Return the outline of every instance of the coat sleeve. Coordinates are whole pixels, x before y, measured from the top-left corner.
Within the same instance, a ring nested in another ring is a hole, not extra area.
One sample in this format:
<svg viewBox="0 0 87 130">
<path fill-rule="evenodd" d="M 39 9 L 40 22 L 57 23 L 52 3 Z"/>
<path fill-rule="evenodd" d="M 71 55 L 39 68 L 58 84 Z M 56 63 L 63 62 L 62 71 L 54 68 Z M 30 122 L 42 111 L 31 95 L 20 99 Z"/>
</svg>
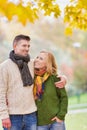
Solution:
<svg viewBox="0 0 87 130">
<path fill-rule="evenodd" d="M 8 110 L 7 103 L 6 99 L 7 101 L 7 95 L 8 81 L 8 76 L 7 71 L 3 64 L 1 64 L 0 67 L 0 119 L 5 119 L 9 117 Z"/>
<path fill-rule="evenodd" d="M 57 87 L 57 94 L 59 98 L 60 102 L 60 104 L 59 108 L 60 108 L 58 113 L 57 116 L 59 119 L 64 120 L 65 118 L 66 112 L 67 114 L 68 104 L 68 98 L 67 93 L 65 89 L 66 88 L 62 88 L 58 89 Z"/>
<path fill-rule="evenodd" d="M 60 120 L 64 120 L 65 118 L 66 112 L 67 114 L 68 106 L 68 97 L 65 87 L 63 88 L 56 88 L 58 98 L 60 103 L 59 108 L 59 112 L 58 110 L 57 116 Z M 54 80 L 56 82 L 60 81 L 60 80 L 57 76 L 53 76 L 55 77 Z"/>
</svg>

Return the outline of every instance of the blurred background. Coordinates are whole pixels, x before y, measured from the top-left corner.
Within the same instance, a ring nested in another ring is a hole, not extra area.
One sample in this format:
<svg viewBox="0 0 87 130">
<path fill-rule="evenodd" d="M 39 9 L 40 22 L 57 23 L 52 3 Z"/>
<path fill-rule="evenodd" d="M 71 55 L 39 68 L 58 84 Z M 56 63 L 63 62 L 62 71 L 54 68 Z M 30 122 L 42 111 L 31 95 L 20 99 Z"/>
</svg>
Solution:
<svg viewBox="0 0 87 130">
<path fill-rule="evenodd" d="M 0 63 L 6 59 L 7 58 L 8 58 L 10 50 L 12 49 L 12 43 L 15 36 L 19 34 L 25 34 L 30 36 L 31 38 L 31 43 L 30 52 L 31 58 L 32 58 L 36 57 L 39 52 L 44 49 L 45 49 L 54 53 L 58 66 L 58 73 L 66 75 L 68 79 L 66 87 L 68 93 L 69 101 L 69 109 L 70 113 L 73 112 L 79 112 L 80 114 L 84 114 L 84 117 L 87 116 L 87 32 L 83 32 L 79 30 L 76 30 L 71 37 L 65 36 L 64 31 L 64 25 L 61 20 L 62 19 L 59 19 L 51 21 L 49 19 L 45 19 L 44 17 L 40 19 L 42 20 L 37 21 L 35 24 L 30 24 L 30 23 L 25 26 L 19 23 L 17 23 L 14 21 L 8 22 L 4 20 L 5 19 L 0 20 Z M 83 128 L 83 126 L 79 129 L 84 130 L 87 130 L 87 123 L 85 118 L 84 120 L 84 129 Z M 77 118 L 72 115 L 70 115 L 70 120 Z M 70 129 L 67 128 L 67 130 L 72 130 L 70 125 Z M 72 125 L 76 125 L 80 126 L 76 123 Z M 85 113 L 85 109 L 86 111 L 86 116 Z M 83 121 L 82 118 L 81 116 L 81 120 Z M 73 130 L 77 130 L 76 128 Z M 69 124 L 67 123 L 66 123 L 67 125 Z M 67 115 L 68 116 L 69 118 L 69 115 Z"/>
<path fill-rule="evenodd" d="M 55 56 L 58 66 L 58 72 L 59 76 L 61 74 L 66 75 L 67 79 L 66 89 L 68 94 L 69 104 L 68 108 L 68 112 L 65 119 L 67 130 L 87 130 L 87 81 L 87 33 L 86 31 L 82 31 L 78 29 L 73 32 L 72 36 L 66 36 L 64 33 L 65 26 L 63 22 L 61 17 L 57 19 L 50 17 L 45 17 L 41 15 L 39 19 L 34 24 L 32 23 L 28 23 L 24 26 L 20 23 L 16 22 L 15 18 L 9 22 L 5 17 L 0 17 L 0 63 L 2 62 L 9 57 L 9 53 L 12 48 L 12 43 L 15 36 L 19 34 L 23 34 L 28 35 L 31 37 L 31 41 L 30 54 L 31 58 L 35 58 L 40 51 L 44 49 L 52 52 Z M 0 130 L 3 128 L 1 126 Z"/>
</svg>

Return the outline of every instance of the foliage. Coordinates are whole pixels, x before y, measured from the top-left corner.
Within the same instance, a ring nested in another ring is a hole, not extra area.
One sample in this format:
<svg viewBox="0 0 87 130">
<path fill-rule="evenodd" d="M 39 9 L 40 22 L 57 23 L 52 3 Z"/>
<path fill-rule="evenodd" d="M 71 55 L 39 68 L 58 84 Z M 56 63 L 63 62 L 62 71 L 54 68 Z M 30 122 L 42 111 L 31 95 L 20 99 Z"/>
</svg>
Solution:
<svg viewBox="0 0 87 130">
<path fill-rule="evenodd" d="M 12 20 L 13 16 L 17 16 L 18 17 L 18 21 L 19 21 L 23 24 L 25 25 L 27 22 L 27 21 L 32 22 L 34 22 L 39 16 L 40 11 L 42 10 L 44 11 L 44 15 L 52 15 L 50 14 L 54 13 L 54 16 L 57 17 L 60 15 L 60 10 L 58 5 L 56 3 L 55 5 L 55 0 L 50 0 L 52 1 L 48 0 L 49 1 L 45 0 L 35 0 L 35 2 L 34 3 L 30 1 L 27 2 L 26 5 L 24 4 L 23 0 L 19 0 L 18 3 L 14 4 L 13 2 L 8 2 L 8 0 L 3 0 L 5 1 L 0 0 L 0 12 L 2 15 L 7 17 L 9 19 L 7 20 Z"/>
<path fill-rule="evenodd" d="M 52 14 L 55 18 L 59 18 L 57 17 L 61 16 L 61 11 L 57 2 L 57 0 L 27 0 L 27 3 L 26 0 L 18 0 L 18 2 L 16 4 L 11 1 L 13 0 L 0 0 L 0 12 L 1 16 L 5 16 L 9 19 L 7 20 L 11 20 L 16 16 L 17 16 L 17 20 L 23 24 L 24 26 L 28 21 L 32 23 L 36 21 L 35 20 L 39 18 L 40 14 L 42 13 L 46 16 L 52 16 Z M 66 35 L 71 35 L 72 33 L 73 28 L 78 28 L 83 30 L 87 30 L 87 23 L 86 25 L 87 19 L 87 4 L 86 0 L 70 0 L 70 4 L 68 5 L 66 5 L 64 12 L 64 22 L 66 23 L 67 27 L 65 31 Z"/>
<path fill-rule="evenodd" d="M 53 15 L 57 18 L 60 14 L 60 10 L 59 7 L 55 2 L 55 0 L 34 0 L 36 1 L 38 5 L 38 9 L 43 10 L 44 10 L 44 15 L 48 15 L 49 16 L 53 13 L 55 14 Z"/>
<path fill-rule="evenodd" d="M 19 21 L 23 24 L 25 25 L 27 21 L 27 20 L 31 22 L 34 22 L 35 19 L 38 18 L 37 12 L 39 11 L 35 8 L 32 9 L 31 3 L 27 3 L 29 4 L 25 7 L 24 5 L 23 7 L 23 2 L 20 0 L 18 4 L 15 4 L 11 2 L 8 2 L 8 0 L 2 0 L 4 1 L 0 0 L 0 14 L 1 12 L 2 16 L 6 16 L 8 19 L 8 20 L 12 20 L 13 16 L 16 16 L 17 14 L 18 20 Z"/>
<path fill-rule="evenodd" d="M 70 27 L 70 28 L 72 32 L 73 28 L 78 28 L 83 30 L 87 30 L 87 1 L 85 0 L 69 0 L 71 1 L 70 5 L 67 5 L 65 9 L 65 11 L 64 22 L 67 23 L 67 26 Z"/>
</svg>

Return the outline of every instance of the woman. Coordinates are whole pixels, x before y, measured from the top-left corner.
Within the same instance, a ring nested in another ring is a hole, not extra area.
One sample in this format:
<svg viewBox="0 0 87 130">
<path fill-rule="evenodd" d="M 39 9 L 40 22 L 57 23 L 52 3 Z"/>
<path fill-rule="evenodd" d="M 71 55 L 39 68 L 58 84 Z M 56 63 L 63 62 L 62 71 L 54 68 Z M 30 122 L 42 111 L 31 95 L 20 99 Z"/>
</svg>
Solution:
<svg viewBox="0 0 87 130">
<path fill-rule="evenodd" d="M 67 95 L 65 89 L 65 87 L 60 89 L 55 87 L 55 85 L 54 83 L 59 81 L 60 80 L 57 76 L 57 67 L 54 56 L 49 52 L 43 51 L 36 57 L 34 64 L 35 68 L 35 80 L 34 91 L 34 95 L 35 97 L 38 110 L 37 114 L 38 120 L 38 130 L 65 130 L 65 126 L 64 122 L 65 116 L 67 112 L 68 100 Z"/>
</svg>

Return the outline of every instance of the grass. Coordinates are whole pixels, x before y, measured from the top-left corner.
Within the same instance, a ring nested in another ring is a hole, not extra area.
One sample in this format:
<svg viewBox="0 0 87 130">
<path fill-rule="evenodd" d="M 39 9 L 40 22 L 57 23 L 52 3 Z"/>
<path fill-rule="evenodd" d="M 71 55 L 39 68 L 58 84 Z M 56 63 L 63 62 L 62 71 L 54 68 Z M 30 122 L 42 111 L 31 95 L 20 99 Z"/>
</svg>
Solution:
<svg viewBox="0 0 87 130">
<path fill-rule="evenodd" d="M 69 105 L 82 104 L 87 103 L 87 93 L 84 93 L 84 94 L 72 96 L 73 97 L 69 97 Z"/>
<path fill-rule="evenodd" d="M 80 113 L 72 114 L 74 113 L 70 114 L 67 114 L 66 117 L 65 121 L 66 125 L 66 130 L 87 130 L 87 112 L 84 112 L 85 113 Z M 72 96 L 74 97 L 69 97 L 69 109 L 83 109 L 83 112 L 85 107 L 86 109 L 87 107 L 87 93 L 83 93 L 85 94 L 78 95 Z"/>
<path fill-rule="evenodd" d="M 76 114 L 72 113 L 73 114 L 67 114 L 66 117 L 65 121 L 66 123 L 66 130 L 87 130 L 87 112 L 82 113 L 74 113 Z M 83 112 L 85 107 L 86 109 L 87 107 L 87 93 L 83 93 L 85 94 L 78 95 L 72 96 L 74 97 L 69 97 L 69 109 L 75 109 L 73 110 L 78 109 L 83 109 Z"/>
<path fill-rule="evenodd" d="M 66 130 L 87 130 L 87 113 L 81 113 L 77 114 L 68 114 L 67 113 L 65 122 L 66 124 Z"/>
</svg>

